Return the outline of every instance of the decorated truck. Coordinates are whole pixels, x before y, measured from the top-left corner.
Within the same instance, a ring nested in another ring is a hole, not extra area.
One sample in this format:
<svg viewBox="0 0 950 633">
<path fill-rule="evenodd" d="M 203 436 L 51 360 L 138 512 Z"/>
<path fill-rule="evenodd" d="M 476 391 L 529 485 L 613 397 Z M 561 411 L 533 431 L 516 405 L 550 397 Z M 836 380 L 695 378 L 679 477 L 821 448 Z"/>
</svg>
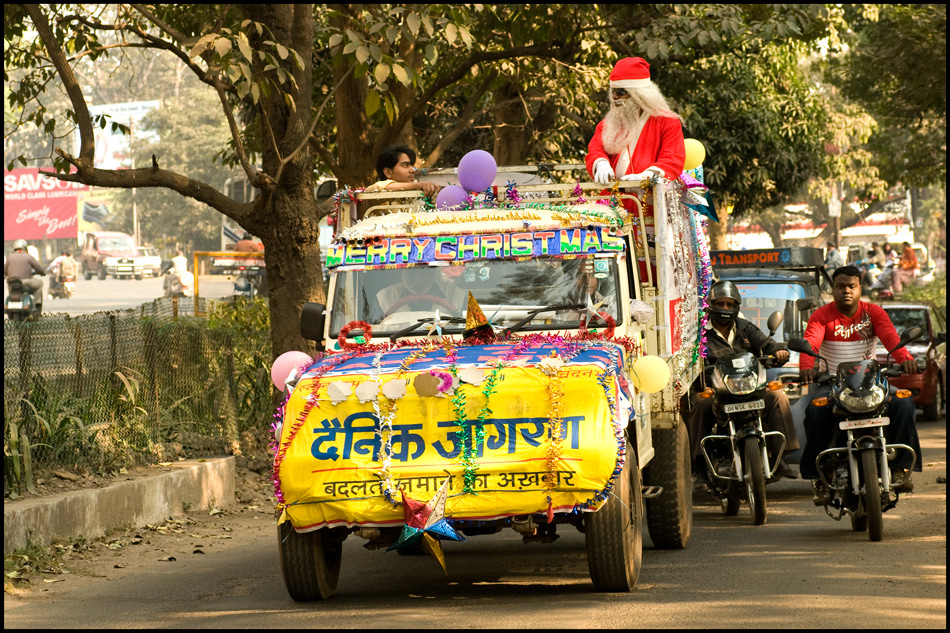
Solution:
<svg viewBox="0 0 950 633">
<path fill-rule="evenodd" d="M 591 580 L 598 591 L 630 591 L 640 575 L 643 519 L 657 548 L 685 548 L 692 528 L 692 490 L 687 432 L 678 410 L 680 398 L 701 370 L 702 303 L 712 275 L 701 215 L 694 211 L 696 182 L 659 180 L 603 187 L 590 183 L 555 183 L 551 177 L 535 184 L 493 186 L 449 211 L 407 192 L 378 206 L 384 194 L 365 194 L 372 207 L 351 215 L 349 202 L 364 200 L 361 192 L 345 191 L 336 216 L 336 235 L 327 255 L 330 278 L 327 305 L 305 304 L 300 320 L 303 337 L 318 341 L 318 359 L 292 351 L 277 358 L 271 375 L 287 394 L 275 424 L 274 482 L 278 504 L 278 543 L 285 586 L 296 601 L 329 598 L 339 579 L 345 538 L 364 538 L 366 548 L 431 553 L 446 570 L 451 564 L 441 545 L 512 528 L 528 542 L 553 543 L 559 527 L 570 525 L 585 534 Z"/>
</svg>

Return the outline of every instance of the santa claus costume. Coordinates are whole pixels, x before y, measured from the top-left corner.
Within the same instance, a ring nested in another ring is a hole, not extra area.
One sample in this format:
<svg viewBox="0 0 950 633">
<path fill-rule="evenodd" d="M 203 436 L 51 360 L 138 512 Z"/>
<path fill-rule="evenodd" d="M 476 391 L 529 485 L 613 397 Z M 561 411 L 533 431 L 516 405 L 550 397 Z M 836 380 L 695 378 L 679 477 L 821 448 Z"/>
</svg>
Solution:
<svg viewBox="0 0 950 633">
<path fill-rule="evenodd" d="M 607 183 L 597 178 L 598 162 L 608 163 L 612 173 L 610 179 L 631 179 L 660 175 L 672 180 L 680 176 L 685 162 L 685 148 L 681 122 L 678 116 L 669 109 L 662 95 L 650 79 L 649 65 L 643 58 L 623 58 L 617 62 L 609 77 L 612 99 L 611 112 L 598 124 L 589 145 L 585 163 L 589 172 L 597 182 Z M 617 98 L 617 92 L 626 92 L 630 97 Z"/>
</svg>

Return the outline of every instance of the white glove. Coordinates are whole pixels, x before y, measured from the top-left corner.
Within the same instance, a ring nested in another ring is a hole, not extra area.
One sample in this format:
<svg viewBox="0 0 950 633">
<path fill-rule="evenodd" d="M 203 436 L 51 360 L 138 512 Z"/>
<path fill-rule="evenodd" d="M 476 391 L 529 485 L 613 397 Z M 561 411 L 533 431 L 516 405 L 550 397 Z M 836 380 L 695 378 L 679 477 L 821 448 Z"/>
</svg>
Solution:
<svg viewBox="0 0 950 633">
<path fill-rule="evenodd" d="M 604 185 L 616 179 L 615 173 L 606 159 L 600 158 L 595 162 L 594 169 L 594 181 L 599 184 Z"/>
</svg>

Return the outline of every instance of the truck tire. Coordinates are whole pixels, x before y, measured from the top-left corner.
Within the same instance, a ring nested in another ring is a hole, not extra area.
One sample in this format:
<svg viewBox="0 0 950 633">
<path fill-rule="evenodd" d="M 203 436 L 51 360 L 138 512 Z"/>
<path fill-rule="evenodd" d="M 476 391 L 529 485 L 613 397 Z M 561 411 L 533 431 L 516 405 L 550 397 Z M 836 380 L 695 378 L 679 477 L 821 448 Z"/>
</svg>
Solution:
<svg viewBox="0 0 950 633">
<path fill-rule="evenodd" d="M 83 272 L 84 278 L 88 281 L 92 279 L 93 273 L 89 270 L 87 265 L 83 263 Z"/>
<path fill-rule="evenodd" d="M 642 523 L 643 507 L 641 478 L 637 458 L 632 446 L 627 443 L 627 459 L 610 496 L 605 504 L 596 512 L 587 514 L 585 521 L 585 532 L 589 570 L 592 581 L 597 590 L 611 592 L 628 592 L 636 585 L 642 564 Z"/>
<path fill-rule="evenodd" d="M 104 266 L 100 264 L 98 267 L 97 274 L 99 280 L 104 280 L 107 278 L 107 274 L 106 270 Z"/>
<path fill-rule="evenodd" d="M 278 525 L 278 536 L 281 568 L 286 587 L 291 597 L 296 601 L 312 601 L 328 599 L 335 590 L 338 582 L 341 564 L 342 542 L 336 542 L 329 539 L 329 530 L 325 528 L 305 533 L 297 533 L 288 520 Z"/>
<path fill-rule="evenodd" d="M 653 429 L 652 438 L 655 455 L 645 471 L 646 485 L 661 486 L 664 490 L 659 496 L 646 500 L 647 523 L 651 539 L 657 549 L 684 549 L 690 539 L 692 519 L 692 486 L 689 443 L 685 422 L 680 421 L 674 429 Z"/>
</svg>

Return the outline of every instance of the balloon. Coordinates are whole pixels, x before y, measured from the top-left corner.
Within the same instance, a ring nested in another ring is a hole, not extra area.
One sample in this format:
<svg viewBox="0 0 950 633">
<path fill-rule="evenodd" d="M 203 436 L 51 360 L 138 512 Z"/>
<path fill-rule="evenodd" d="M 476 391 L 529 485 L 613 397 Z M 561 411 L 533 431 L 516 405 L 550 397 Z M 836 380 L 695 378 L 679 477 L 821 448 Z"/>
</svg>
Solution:
<svg viewBox="0 0 950 633">
<path fill-rule="evenodd" d="M 483 150 L 472 150 L 463 156 L 458 165 L 458 176 L 460 185 L 468 191 L 481 192 L 488 188 L 492 183 L 497 173 L 496 161 L 491 154 Z"/>
<path fill-rule="evenodd" d="M 646 355 L 634 362 L 632 381 L 635 387 L 640 391 L 648 393 L 656 393 L 666 387 L 669 381 L 670 375 L 670 371 L 666 362 L 658 356 L 652 355 Z"/>
<path fill-rule="evenodd" d="M 275 360 L 272 366 L 271 375 L 272 381 L 278 390 L 284 391 L 285 386 L 285 382 L 290 374 L 295 368 L 299 369 L 308 365 L 312 362 L 311 357 L 305 353 L 300 351 L 290 351 L 282 354 Z"/>
<path fill-rule="evenodd" d="M 442 210 L 463 204 L 468 195 L 467 191 L 462 187 L 458 185 L 449 185 L 441 190 L 437 195 L 436 204 L 437 209 Z"/>
<path fill-rule="evenodd" d="M 685 139 L 685 161 L 683 169 L 685 171 L 693 169 L 701 165 L 706 155 L 706 151 L 702 143 L 695 139 Z"/>
</svg>

